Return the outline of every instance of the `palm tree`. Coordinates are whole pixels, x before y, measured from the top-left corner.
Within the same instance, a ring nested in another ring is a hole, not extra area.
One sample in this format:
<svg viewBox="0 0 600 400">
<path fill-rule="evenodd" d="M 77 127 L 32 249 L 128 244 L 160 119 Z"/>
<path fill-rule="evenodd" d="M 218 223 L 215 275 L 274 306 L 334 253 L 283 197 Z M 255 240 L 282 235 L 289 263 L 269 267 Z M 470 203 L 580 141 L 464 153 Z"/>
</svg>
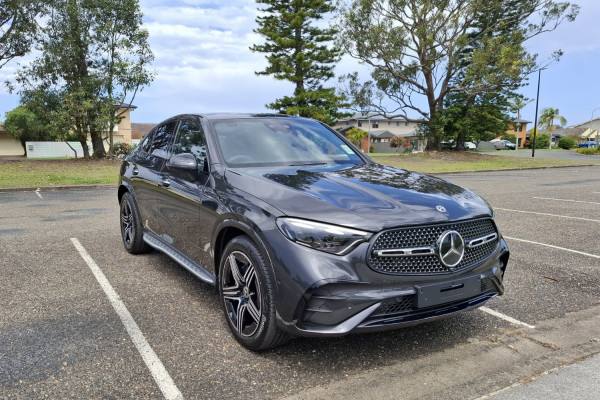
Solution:
<svg viewBox="0 0 600 400">
<path fill-rule="evenodd" d="M 552 145 L 552 131 L 556 130 L 556 125 L 554 125 L 554 120 L 558 120 L 563 127 L 567 122 L 565 118 L 559 114 L 559 110 L 550 107 L 542 110 L 539 121 L 539 126 L 543 128 L 546 132 L 550 131 L 550 138 L 549 149 Z"/>
<path fill-rule="evenodd" d="M 564 117 L 559 114 L 559 110 L 554 108 L 546 108 L 542 110 L 539 120 L 540 127 L 545 129 L 545 131 L 552 131 L 556 129 L 556 125 L 554 125 L 554 120 L 558 120 L 561 126 L 566 125 L 567 121 Z"/>
</svg>

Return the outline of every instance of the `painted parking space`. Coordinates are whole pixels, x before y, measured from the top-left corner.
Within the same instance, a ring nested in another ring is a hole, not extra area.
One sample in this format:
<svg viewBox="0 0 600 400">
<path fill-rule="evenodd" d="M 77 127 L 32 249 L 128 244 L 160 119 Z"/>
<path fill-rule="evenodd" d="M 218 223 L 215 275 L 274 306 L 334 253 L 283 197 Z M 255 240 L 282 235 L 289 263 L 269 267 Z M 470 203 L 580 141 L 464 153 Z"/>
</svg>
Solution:
<svg viewBox="0 0 600 400">
<path fill-rule="evenodd" d="M 388 332 L 321 339 L 300 338 L 267 353 L 253 353 L 241 348 L 228 332 L 214 288 L 199 281 L 159 252 L 134 257 L 123 250 L 119 233 L 116 189 L 56 192 L 0 193 L 0 202 L 6 206 L 0 212 L 0 230 L 12 230 L 2 237 L 2 286 L 11 290 L 0 294 L 0 314 L 4 343 L 10 339 L 9 350 L 19 375 L 0 372 L 0 392 L 10 398 L 70 397 L 165 398 L 116 312 L 70 239 L 76 238 L 109 281 L 183 398 L 224 398 L 273 399 L 302 394 L 306 389 L 421 360 L 435 360 L 450 348 L 472 352 L 474 343 L 500 345 L 492 340 L 504 331 L 520 330 L 533 335 L 547 321 L 597 305 L 600 298 L 599 259 L 588 255 L 600 255 L 589 238 L 598 237 L 599 220 L 585 203 L 546 201 L 532 197 L 548 197 L 598 202 L 592 188 L 600 188 L 600 180 L 591 177 L 599 168 L 454 175 L 445 177 L 483 195 L 496 210 L 496 219 L 512 251 L 506 275 L 506 294 L 486 304 L 486 308 L 425 325 Z M 0 367 L 8 366 L 6 358 L 0 358 Z M 440 366 L 451 370 L 455 366 L 451 363 Z M 23 242 L 30 244 L 24 252 Z"/>
</svg>

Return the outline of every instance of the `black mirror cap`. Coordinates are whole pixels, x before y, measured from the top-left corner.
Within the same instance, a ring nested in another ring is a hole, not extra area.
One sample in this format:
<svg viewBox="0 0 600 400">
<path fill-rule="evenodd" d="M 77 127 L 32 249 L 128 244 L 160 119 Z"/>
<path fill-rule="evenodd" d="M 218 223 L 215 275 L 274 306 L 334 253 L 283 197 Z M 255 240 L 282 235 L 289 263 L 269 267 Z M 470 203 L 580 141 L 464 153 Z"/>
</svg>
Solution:
<svg viewBox="0 0 600 400">
<path fill-rule="evenodd" d="M 192 171 L 197 171 L 198 167 L 198 163 L 194 155 L 190 153 L 181 153 L 183 154 L 178 154 L 171 157 L 166 166 L 172 169 L 176 169 Z"/>
</svg>

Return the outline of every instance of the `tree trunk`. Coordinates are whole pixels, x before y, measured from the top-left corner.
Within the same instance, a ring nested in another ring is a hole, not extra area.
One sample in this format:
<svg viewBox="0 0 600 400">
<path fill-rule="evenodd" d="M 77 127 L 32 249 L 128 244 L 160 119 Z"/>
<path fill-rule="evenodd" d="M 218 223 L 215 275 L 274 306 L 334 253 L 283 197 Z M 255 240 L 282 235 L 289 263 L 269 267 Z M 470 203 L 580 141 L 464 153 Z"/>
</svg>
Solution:
<svg viewBox="0 0 600 400">
<path fill-rule="evenodd" d="M 106 157 L 106 153 L 103 142 L 101 133 L 99 132 L 90 132 L 93 150 L 93 154 L 95 158 L 104 158 Z"/>
<path fill-rule="evenodd" d="M 90 154 L 88 146 L 86 140 L 79 140 L 83 150 L 83 155 L 85 159 L 90 159 Z"/>
</svg>

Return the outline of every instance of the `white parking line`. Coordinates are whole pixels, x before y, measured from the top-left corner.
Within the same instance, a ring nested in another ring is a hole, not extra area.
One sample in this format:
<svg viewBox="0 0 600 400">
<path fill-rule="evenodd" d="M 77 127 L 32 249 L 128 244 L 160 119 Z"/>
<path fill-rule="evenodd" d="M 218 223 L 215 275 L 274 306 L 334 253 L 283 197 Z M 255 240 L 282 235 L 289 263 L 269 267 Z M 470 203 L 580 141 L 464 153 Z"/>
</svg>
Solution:
<svg viewBox="0 0 600 400">
<path fill-rule="evenodd" d="M 182 400 L 183 396 L 175 384 L 158 357 L 153 350 L 124 304 L 103 273 L 85 249 L 80 243 L 77 238 L 70 238 L 73 244 L 89 267 L 96 278 L 125 327 L 133 342 L 139 352 L 157 384 L 162 392 L 165 399 L 172 400 Z"/>
<path fill-rule="evenodd" d="M 538 242 L 521 239 L 505 236 L 503 237 L 510 240 L 512 240 L 519 241 L 532 244 L 548 247 L 560 250 L 574 253 L 586 256 L 595 258 L 600 259 L 600 255 L 596 255 L 579 251 L 551 245 Z"/>
<path fill-rule="evenodd" d="M 35 192 L 38 197 L 43 200 L 44 200 L 44 199 L 40 193 L 39 190 L 36 190 Z"/>
<path fill-rule="evenodd" d="M 552 198 L 544 197 L 533 197 L 533 199 L 549 200 L 556 201 L 571 202 L 580 203 L 591 204 L 600 205 L 600 203 L 598 202 L 579 201 L 575 200 L 563 199 Z"/>
<path fill-rule="evenodd" d="M 514 212 L 532 214 L 546 216 L 558 217 L 563 218 L 571 219 L 582 220 L 590 222 L 600 222 L 600 220 L 591 219 L 579 217 L 566 216 L 553 214 L 545 213 L 533 212 L 520 210 L 508 209 L 504 208 L 494 207 L 494 210 L 500 210 Z"/>
<path fill-rule="evenodd" d="M 534 326 L 526 323 L 515 319 L 506 315 L 496 311 L 488 308 L 484 306 L 483 306 L 478 309 L 496 317 L 504 320 L 516 325 L 519 325 L 524 326 L 528 328 L 533 329 L 536 327 Z"/>
</svg>

